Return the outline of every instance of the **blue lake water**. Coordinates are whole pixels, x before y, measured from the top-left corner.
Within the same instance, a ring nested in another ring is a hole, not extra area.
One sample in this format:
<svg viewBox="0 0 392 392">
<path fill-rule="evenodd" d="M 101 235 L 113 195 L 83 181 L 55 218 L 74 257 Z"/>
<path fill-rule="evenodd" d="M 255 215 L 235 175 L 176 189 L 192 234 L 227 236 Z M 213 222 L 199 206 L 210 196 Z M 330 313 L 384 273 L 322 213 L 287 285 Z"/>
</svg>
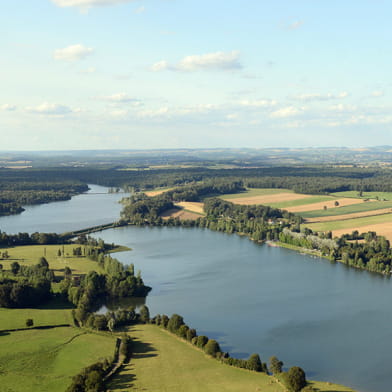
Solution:
<svg viewBox="0 0 392 392">
<path fill-rule="evenodd" d="M 392 282 L 390 278 L 353 269 L 284 249 L 257 245 L 246 238 L 199 229 L 123 227 L 93 234 L 108 242 L 126 245 L 134 250 L 116 254 L 123 263 L 134 263 L 137 270 L 141 269 L 145 283 L 154 288 L 147 298 L 151 313 L 181 314 L 189 325 L 197 329 L 198 333 L 218 339 L 224 349 L 239 357 L 245 357 L 257 351 L 265 362 L 272 355 L 276 355 L 288 366 L 298 365 L 304 368 L 309 378 L 336 382 L 348 385 L 362 392 L 390 392 L 392 383 L 391 361 L 392 357 Z M 114 221 L 119 218 L 121 206 L 118 202 L 124 195 L 106 193 L 108 188 L 91 186 L 90 193 L 77 196 L 68 201 L 29 207 L 20 215 L 0 217 L 0 230 L 11 233 L 24 232 L 63 232 Z"/>
</svg>

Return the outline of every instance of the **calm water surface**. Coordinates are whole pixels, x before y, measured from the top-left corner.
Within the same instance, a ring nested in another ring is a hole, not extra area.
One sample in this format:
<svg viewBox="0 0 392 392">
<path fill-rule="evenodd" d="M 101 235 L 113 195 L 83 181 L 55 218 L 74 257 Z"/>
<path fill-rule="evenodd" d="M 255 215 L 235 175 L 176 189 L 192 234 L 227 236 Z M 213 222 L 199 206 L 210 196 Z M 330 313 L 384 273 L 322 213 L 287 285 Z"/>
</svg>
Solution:
<svg viewBox="0 0 392 392">
<path fill-rule="evenodd" d="M 26 206 L 23 214 L 0 217 L 0 230 L 4 232 L 12 234 L 22 232 L 32 233 L 35 232 L 55 232 L 60 233 L 112 222 L 119 219 L 122 206 L 117 202 L 127 195 L 123 194 L 108 194 L 108 188 L 95 185 L 89 185 L 90 190 L 83 194 L 75 196 L 70 200 L 32 206 Z"/>
<path fill-rule="evenodd" d="M 364 392 L 386 392 L 391 390 L 392 380 L 391 364 L 392 356 L 392 306 L 390 298 L 392 283 L 390 279 L 307 256 L 285 249 L 257 245 L 245 238 L 199 229 L 125 227 L 94 234 L 108 241 L 130 246 L 134 251 L 120 253 L 115 256 L 126 264 L 133 262 L 136 268 L 142 270 L 145 282 L 154 288 L 146 300 L 152 314 L 161 313 L 169 314 L 178 313 L 184 316 L 186 322 L 202 334 L 218 339 L 224 349 L 237 356 L 244 357 L 257 351 L 265 362 L 272 355 L 277 355 L 288 366 L 298 365 L 304 368 L 309 378 L 342 383 Z"/>
<path fill-rule="evenodd" d="M 254 352 L 259 352 L 265 362 L 272 355 L 277 355 L 287 366 L 300 365 L 310 378 L 342 383 L 353 387 L 362 392 L 390 392 L 392 383 L 392 305 L 391 301 L 392 283 L 391 279 L 305 256 L 289 250 L 256 245 L 246 238 L 198 229 L 125 227 L 94 234 L 106 240 L 131 247 L 133 251 L 120 253 L 115 256 L 126 264 L 134 262 L 136 269 L 141 269 L 145 282 L 154 289 L 146 299 L 152 313 L 181 314 L 187 323 L 203 334 L 218 339 L 224 349 L 240 357 L 245 357 Z M 90 186 L 90 194 L 79 195 L 68 201 L 28 207 L 23 214 L 0 218 L 0 230 L 11 233 L 43 231 L 59 233 L 114 221 L 119 218 L 121 206 L 118 202 L 123 195 L 107 194 L 107 187 Z"/>
</svg>

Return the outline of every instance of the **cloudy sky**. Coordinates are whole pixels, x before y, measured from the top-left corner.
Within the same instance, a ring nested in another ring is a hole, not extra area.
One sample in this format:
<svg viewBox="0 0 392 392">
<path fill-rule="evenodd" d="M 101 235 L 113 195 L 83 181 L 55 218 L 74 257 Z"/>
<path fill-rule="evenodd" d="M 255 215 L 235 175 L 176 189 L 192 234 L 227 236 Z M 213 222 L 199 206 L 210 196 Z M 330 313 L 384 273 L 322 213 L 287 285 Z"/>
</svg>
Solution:
<svg viewBox="0 0 392 392">
<path fill-rule="evenodd" d="M 212 0 L 14 0 L 3 2 L 0 17 L 0 150 L 14 150 L 211 147 L 362 146 L 392 144 L 392 103 L 391 99 L 392 51 L 391 2 L 382 0 L 339 1 L 335 0 Z"/>
</svg>

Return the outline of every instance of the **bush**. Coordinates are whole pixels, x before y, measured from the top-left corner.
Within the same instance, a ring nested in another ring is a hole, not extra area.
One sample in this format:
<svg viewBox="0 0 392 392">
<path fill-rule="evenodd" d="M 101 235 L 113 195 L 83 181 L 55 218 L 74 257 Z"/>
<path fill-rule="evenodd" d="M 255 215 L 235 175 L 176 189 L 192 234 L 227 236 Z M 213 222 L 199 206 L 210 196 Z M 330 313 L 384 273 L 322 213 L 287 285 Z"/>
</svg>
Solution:
<svg viewBox="0 0 392 392">
<path fill-rule="evenodd" d="M 294 392 L 298 392 L 307 385 L 305 373 L 300 367 L 296 367 L 291 367 L 285 376 L 287 386 L 290 391 Z"/>
<path fill-rule="evenodd" d="M 32 327 L 34 324 L 33 319 L 29 319 L 31 318 L 27 319 L 26 320 L 26 327 Z"/>
<path fill-rule="evenodd" d="M 208 341 L 208 337 L 207 337 L 203 335 L 199 336 L 198 335 L 196 342 L 196 346 L 200 348 L 203 348 L 206 344 Z"/>
<path fill-rule="evenodd" d="M 260 358 L 258 354 L 252 354 L 249 358 L 247 362 L 248 362 L 248 366 L 247 367 L 248 369 L 253 371 L 260 372 L 262 371 L 262 364 Z"/>
<path fill-rule="evenodd" d="M 204 348 L 204 352 L 205 350 L 206 354 L 216 357 L 217 353 L 219 353 L 221 352 L 220 347 L 216 340 L 212 339 L 211 339 L 205 344 Z"/>
</svg>

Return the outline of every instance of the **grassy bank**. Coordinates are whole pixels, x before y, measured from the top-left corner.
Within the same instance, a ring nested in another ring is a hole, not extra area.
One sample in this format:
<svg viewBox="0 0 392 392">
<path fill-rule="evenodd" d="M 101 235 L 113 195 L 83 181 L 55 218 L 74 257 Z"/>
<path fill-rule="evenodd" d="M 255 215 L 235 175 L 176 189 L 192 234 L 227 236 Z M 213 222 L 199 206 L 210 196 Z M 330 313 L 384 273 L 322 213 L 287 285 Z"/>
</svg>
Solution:
<svg viewBox="0 0 392 392">
<path fill-rule="evenodd" d="M 130 362 L 114 377 L 108 387 L 109 391 L 114 392 L 137 390 L 168 392 L 240 392 L 244 391 L 285 392 L 286 390 L 274 377 L 261 373 L 257 373 L 223 364 L 205 354 L 197 348 L 154 325 L 138 325 L 129 329 L 134 342 L 134 352 Z M 319 392 L 353 392 L 352 389 L 333 384 L 317 382 L 317 387 Z"/>
</svg>

